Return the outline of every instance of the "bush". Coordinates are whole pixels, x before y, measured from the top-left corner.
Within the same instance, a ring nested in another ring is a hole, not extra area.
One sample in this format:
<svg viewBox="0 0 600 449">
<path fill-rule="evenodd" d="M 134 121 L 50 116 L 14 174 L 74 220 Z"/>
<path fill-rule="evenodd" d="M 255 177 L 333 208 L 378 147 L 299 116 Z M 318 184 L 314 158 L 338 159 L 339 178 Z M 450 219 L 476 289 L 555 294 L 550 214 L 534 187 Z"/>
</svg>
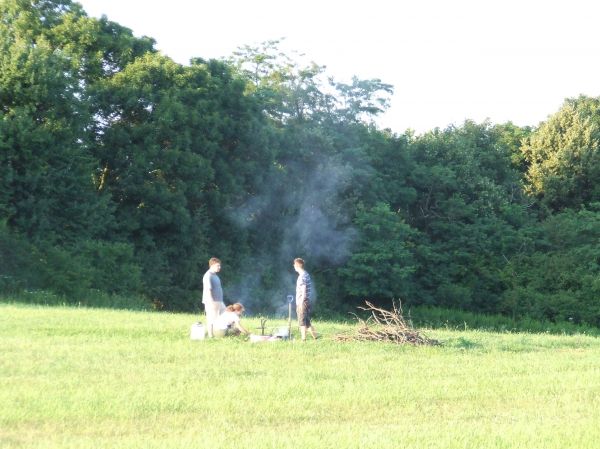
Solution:
<svg viewBox="0 0 600 449">
<path fill-rule="evenodd" d="M 418 327 L 464 329 L 475 329 L 502 332 L 530 332 L 537 333 L 544 332 L 556 334 L 567 334 L 584 333 L 594 335 L 600 335 L 600 330 L 596 327 L 589 326 L 568 321 L 552 322 L 548 320 L 534 318 L 530 316 L 513 317 L 496 314 L 492 315 L 480 314 L 458 310 L 441 308 L 420 306 L 403 311 L 407 318 L 411 320 L 414 326 Z"/>
<path fill-rule="evenodd" d="M 35 289 L 40 287 L 42 283 L 41 275 L 40 254 L 37 248 L 27 242 L 20 236 L 8 230 L 4 224 L 0 223 L 0 292 L 5 293 L 15 293 L 27 289 Z"/>
<path fill-rule="evenodd" d="M 79 244 L 76 250 L 88 266 L 89 289 L 103 291 L 110 294 L 132 294 L 139 293 L 142 288 L 142 271 L 135 261 L 133 245 L 125 243 L 90 240 Z"/>
</svg>

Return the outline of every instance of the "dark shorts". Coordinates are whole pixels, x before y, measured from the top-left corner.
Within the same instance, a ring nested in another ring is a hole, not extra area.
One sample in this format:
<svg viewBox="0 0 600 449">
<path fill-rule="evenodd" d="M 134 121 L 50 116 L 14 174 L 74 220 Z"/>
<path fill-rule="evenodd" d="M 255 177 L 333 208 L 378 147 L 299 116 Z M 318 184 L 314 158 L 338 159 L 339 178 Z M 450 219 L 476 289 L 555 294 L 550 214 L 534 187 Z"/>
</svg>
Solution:
<svg viewBox="0 0 600 449">
<path fill-rule="evenodd" d="M 229 328 L 227 329 L 214 329 L 213 332 L 214 337 L 222 338 L 223 337 L 232 336 L 236 336 L 240 334 L 240 331 L 236 328 Z"/>
<path fill-rule="evenodd" d="M 297 309 L 296 309 L 299 326 L 311 327 L 310 314 L 310 306 L 309 306 L 305 304 L 303 307 L 297 307 Z"/>
</svg>

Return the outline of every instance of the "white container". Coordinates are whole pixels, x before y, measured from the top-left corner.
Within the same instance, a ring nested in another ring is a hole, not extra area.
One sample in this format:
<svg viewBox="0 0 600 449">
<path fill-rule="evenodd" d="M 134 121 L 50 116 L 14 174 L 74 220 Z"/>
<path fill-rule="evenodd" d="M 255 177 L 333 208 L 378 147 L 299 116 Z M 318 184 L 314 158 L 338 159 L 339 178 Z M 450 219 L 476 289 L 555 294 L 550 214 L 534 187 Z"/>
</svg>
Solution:
<svg viewBox="0 0 600 449">
<path fill-rule="evenodd" d="M 193 340 L 201 340 L 205 339 L 205 328 L 201 322 L 196 322 L 198 323 L 194 323 L 191 327 L 190 334 L 190 339 Z"/>
<path fill-rule="evenodd" d="M 277 328 L 273 331 L 272 336 L 275 337 L 286 339 L 289 338 L 289 331 L 288 327 L 280 327 L 278 328 Z"/>
<path fill-rule="evenodd" d="M 249 341 L 252 343 L 265 342 L 274 339 L 274 337 L 266 335 L 259 335 L 251 334 L 249 337 Z"/>
</svg>

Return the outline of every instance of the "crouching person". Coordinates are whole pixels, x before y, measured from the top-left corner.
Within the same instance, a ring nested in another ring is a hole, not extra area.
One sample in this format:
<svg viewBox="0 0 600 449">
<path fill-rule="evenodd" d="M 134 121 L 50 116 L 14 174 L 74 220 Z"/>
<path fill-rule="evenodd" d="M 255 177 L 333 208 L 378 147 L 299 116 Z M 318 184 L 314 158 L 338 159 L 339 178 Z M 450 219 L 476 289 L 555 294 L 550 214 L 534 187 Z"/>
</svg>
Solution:
<svg viewBox="0 0 600 449">
<path fill-rule="evenodd" d="M 217 317 L 213 325 L 213 335 L 216 337 L 224 337 L 226 336 L 243 334 L 248 335 L 249 333 L 242 325 L 240 321 L 241 320 L 241 316 L 244 311 L 243 305 L 239 303 L 235 303 L 235 304 L 227 306 L 224 312 Z"/>
</svg>

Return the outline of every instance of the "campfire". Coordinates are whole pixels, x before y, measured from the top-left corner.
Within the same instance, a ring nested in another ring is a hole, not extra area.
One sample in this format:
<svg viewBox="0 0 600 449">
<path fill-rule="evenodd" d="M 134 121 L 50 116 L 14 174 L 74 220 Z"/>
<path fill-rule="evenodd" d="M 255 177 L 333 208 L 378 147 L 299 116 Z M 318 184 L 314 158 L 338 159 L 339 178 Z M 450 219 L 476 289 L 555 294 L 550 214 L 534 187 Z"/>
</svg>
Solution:
<svg viewBox="0 0 600 449">
<path fill-rule="evenodd" d="M 390 342 L 398 344 L 427 345 L 440 345 L 440 342 L 422 335 L 408 323 L 404 320 L 401 308 L 394 303 L 391 311 L 376 307 L 372 303 L 365 301 L 366 306 L 357 308 L 370 312 L 370 317 L 365 320 L 356 317 L 359 322 L 359 327 L 354 332 L 336 335 L 334 338 L 338 341 L 375 341 Z"/>
</svg>

